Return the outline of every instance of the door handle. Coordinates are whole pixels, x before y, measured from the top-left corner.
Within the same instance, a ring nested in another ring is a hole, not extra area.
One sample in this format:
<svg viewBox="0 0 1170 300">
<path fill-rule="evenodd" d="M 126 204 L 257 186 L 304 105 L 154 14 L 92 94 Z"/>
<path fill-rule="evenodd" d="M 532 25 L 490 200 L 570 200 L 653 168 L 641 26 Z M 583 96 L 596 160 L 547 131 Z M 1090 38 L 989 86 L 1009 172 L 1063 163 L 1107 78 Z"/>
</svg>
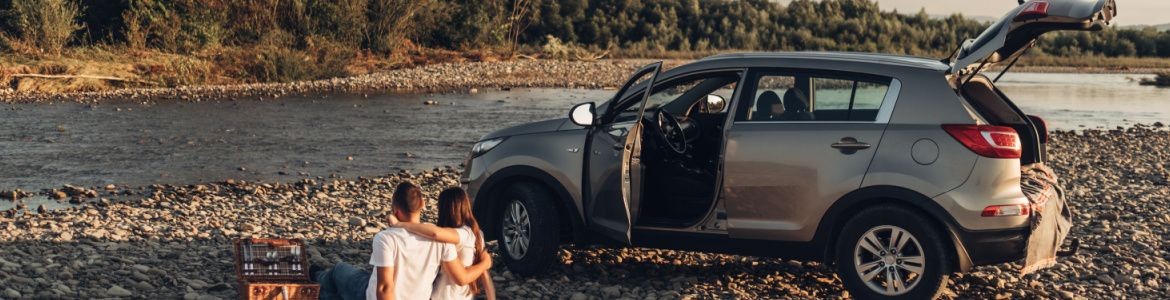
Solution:
<svg viewBox="0 0 1170 300">
<path fill-rule="evenodd" d="M 851 137 L 845 137 L 840 140 L 842 141 L 831 144 L 831 147 L 834 148 L 844 150 L 856 150 L 867 149 L 872 146 L 868 143 L 860 142 L 856 139 Z"/>
<path fill-rule="evenodd" d="M 616 143 L 613 145 L 613 149 L 616 150 L 624 150 L 624 144 L 622 143 Z"/>
</svg>

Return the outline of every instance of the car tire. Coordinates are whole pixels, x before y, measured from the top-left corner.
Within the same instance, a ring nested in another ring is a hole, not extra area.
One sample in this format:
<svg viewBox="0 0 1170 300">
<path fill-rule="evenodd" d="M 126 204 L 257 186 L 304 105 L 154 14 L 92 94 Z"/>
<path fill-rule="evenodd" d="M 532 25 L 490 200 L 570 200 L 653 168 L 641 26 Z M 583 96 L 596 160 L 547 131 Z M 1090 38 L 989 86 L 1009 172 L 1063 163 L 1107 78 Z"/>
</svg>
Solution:
<svg viewBox="0 0 1170 300">
<path fill-rule="evenodd" d="M 558 258 L 557 254 L 560 244 L 558 213 L 553 205 L 555 197 L 541 186 L 527 183 L 521 183 L 510 186 L 500 195 L 499 202 L 501 206 L 497 217 L 499 233 L 499 253 L 505 264 L 513 273 L 524 276 L 537 275 L 547 270 Z"/>
<path fill-rule="evenodd" d="M 951 250 L 943 243 L 949 241 L 936 224 L 917 211 L 898 206 L 879 206 L 861 211 L 845 224 L 835 243 L 835 268 L 849 293 L 858 299 L 935 299 L 941 294 L 950 274 L 950 265 Z M 865 242 L 874 240 L 878 243 Z M 890 243 L 891 239 L 899 242 Z"/>
</svg>

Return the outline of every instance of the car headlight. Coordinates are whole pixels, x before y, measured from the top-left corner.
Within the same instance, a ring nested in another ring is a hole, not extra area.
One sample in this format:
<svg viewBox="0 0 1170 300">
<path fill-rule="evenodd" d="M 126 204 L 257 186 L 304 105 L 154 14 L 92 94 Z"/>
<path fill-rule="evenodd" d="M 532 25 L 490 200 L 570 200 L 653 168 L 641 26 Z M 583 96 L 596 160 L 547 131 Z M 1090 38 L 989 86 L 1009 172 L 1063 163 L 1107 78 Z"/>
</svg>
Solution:
<svg viewBox="0 0 1170 300">
<path fill-rule="evenodd" d="M 476 157 L 481 155 L 489 151 L 497 146 L 505 140 L 501 137 L 482 141 L 478 142 L 473 146 L 471 156 Z"/>
</svg>

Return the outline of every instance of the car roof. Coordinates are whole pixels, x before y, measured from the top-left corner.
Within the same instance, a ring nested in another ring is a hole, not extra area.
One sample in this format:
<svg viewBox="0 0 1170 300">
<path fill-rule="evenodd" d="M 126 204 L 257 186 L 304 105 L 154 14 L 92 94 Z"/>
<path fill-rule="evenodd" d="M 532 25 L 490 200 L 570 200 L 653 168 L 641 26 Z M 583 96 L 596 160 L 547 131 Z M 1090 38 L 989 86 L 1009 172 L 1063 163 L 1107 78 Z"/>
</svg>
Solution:
<svg viewBox="0 0 1170 300">
<path fill-rule="evenodd" d="M 768 66 L 756 64 L 757 62 L 772 60 L 784 60 L 789 61 L 798 60 L 828 62 L 848 64 L 855 64 L 859 67 L 869 67 L 894 66 L 926 70 L 938 72 L 947 70 L 948 66 L 940 61 L 932 58 L 901 55 L 854 52 L 813 52 L 755 52 L 720 54 L 704 58 L 689 64 L 687 66 L 702 69 L 724 67 L 737 67 Z"/>
</svg>

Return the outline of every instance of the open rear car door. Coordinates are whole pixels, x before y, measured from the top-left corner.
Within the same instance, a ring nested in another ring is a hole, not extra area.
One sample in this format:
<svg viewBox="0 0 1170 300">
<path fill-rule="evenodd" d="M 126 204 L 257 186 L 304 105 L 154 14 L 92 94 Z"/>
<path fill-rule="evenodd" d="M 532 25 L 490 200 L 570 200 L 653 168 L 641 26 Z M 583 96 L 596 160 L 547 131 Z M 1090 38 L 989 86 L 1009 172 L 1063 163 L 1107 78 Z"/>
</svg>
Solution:
<svg viewBox="0 0 1170 300">
<path fill-rule="evenodd" d="M 1024 53 L 1035 41 L 1040 36 L 1051 31 L 1098 31 L 1107 27 L 1116 15 L 1116 0 L 1033 0 L 1024 3 L 1009 12 L 1002 18 L 993 24 L 975 39 L 967 40 L 948 62 L 951 62 L 951 73 L 959 75 L 972 75 L 1002 62 L 1014 60 Z"/>
<path fill-rule="evenodd" d="M 1033 0 L 1023 3 L 993 24 L 977 38 L 967 41 L 947 62 L 951 63 L 951 73 L 959 78 L 958 86 L 963 87 L 985 69 L 1009 60 L 1008 69 L 1043 34 L 1055 31 L 1097 31 L 1107 27 L 1116 15 L 1116 0 Z M 1068 251 L 1060 251 L 1071 229 L 1073 213 L 1065 201 L 1065 195 L 1055 173 L 1044 164 L 1042 159 L 1021 166 L 1021 188 L 1030 201 L 1030 230 L 1025 249 L 1024 263 L 1021 272 L 1025 274 L 1054 265 L 1056 257 L 1075 253 L 1079 243 L 1072 238 Z M 1025 121 L 1034 130 L 1044 130 L 1031 120 Z"/>
</svg>

